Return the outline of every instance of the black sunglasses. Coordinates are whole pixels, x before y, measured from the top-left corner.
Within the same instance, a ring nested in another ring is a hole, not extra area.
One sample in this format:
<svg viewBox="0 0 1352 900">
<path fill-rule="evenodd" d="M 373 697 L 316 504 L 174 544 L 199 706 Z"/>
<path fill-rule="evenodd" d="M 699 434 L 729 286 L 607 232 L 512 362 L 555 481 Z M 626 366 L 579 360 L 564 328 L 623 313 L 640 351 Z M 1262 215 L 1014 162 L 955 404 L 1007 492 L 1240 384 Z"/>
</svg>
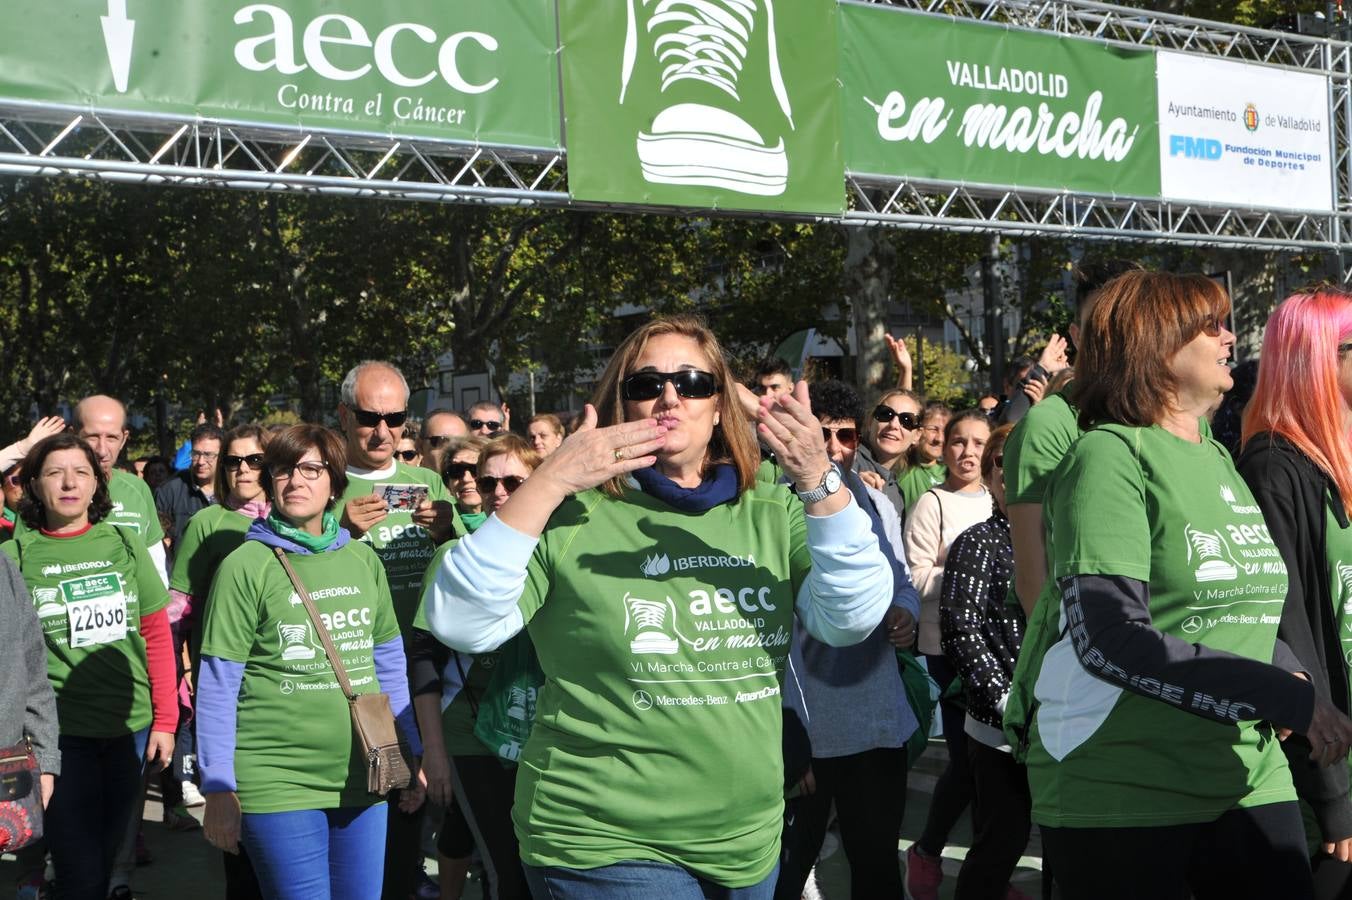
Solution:
<svg viewBox="0 0 1352 900">
<path fill-rule="evenodd" d="M 390 429 L 402 427 L 407 417 L 407 410 L 392 412 L 384 414 L 353 407 L 352 412 L 358 425 L 362 427 L 373 428 L 378 427 L 383 420 Z"/>
<path fill-rule="evenodd" d="M 394 455 L 407 462 L 412 462 L 418 455 L 418 451 L 415 449 L 409 450 L 395 451 Z"/>
<path fill-rule="evenodd" d="M 423 438 L 431 448 L 437 449 L 445 445 L 454 438 L 450 435 L 430 435 Z"/>
<path fill-rule="evenodd" d="M 907 412 L 898 412 L 885 405 L 880 405 L 873 411 L 873 417 L 875 421 L 886 424 L 891 422 L 895 418 L 902 429 L 915 430 L 920 427 L 920 420 L 915 414 Z"/>
<path fill-rule="evenodd" d="M 481 428 L 485 428 L 490 431 L 496 431 L 500 429 L 503 423 L 500 421 L 490 420 L 470 419 L 469 424 L 471 430 L 477 430 Z"/>
<path fill-rule="evenodd" d="M 245 463 L 251 470 L 260 471 L 263 465 L 264 455 L 260 453 L 255 453 L 242 456 L 229 454 L 224 457 L 224 463 L 228 471 L 234 471 L 239 470 Z"/>
<path fill-rule="evenodd" d="M 473 463 L 456 462 L 445 465 L 443 480 L 459 481 L 467 473 L 477 476 L 477 465 Z"/>
<path fill-rule="evenodd" d="M 480 494 L 492 494 L 500 481 L 509 495 L 513 493 L 523 484 L 526 479 L 518 476 L 508 476 L 500 477 L 484 475 L 476 478 L 476 484 Z"/>
<path fill-rule="evenodd" d="M 1213 316 L 1207 318 L 1202 321 L 1199 327 L 1200 332 L 1209 336 L 1214 337 L 1219 336 L 1225 325 L 1224 319 Z"/>
<path fill-rule="evenodd" d="M 853 447 L 857 445 L 858 439 L 858 432 L 856 428 L 852 427 L 839 427 L 835 428 L 822 426 L 823 439 L 828 443 L 833 435 L 844 447 Z"/>
<path fill-rule="evenodd" d="M 667 373 L 651 371 L 637 372 L 627 377 L 621 382 L 622 398 L 628 401 L 643 401 L 655 399 L 661 395 L 667 382 L 671 383 L 680 397 L 688 399 L 704 399 L 714 396 L 719 390 L 717 379 L 710 372 L 694 369 L 684 369 L 679 371 Z"/>
</svg>

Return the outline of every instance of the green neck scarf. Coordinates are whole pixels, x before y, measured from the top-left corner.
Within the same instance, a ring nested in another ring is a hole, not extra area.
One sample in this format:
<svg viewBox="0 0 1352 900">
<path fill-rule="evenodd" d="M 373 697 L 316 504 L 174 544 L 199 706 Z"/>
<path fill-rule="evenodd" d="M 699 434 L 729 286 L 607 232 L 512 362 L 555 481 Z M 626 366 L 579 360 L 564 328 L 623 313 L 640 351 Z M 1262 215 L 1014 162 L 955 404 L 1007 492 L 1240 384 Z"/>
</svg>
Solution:
<svg viewBox="0 0 1352 900">
<path fill-rule="evenodd" d="M 314 535 L 295 526 L 279 515 L 275 506 L 266 518 L 267 524 L 276 534 L 309 550 L 313 553 L 320 553 L 327 549 L 336 541 L 339 531 L 338 518 L 330 511 L 325 511 L 322 520 L 323 530 L 321 535 Z"/>
<path fill-rule="evenodd" d="M 465 526 L 468 533 L 472 533 L 485 522 L 488 517 L 487 513 L 481 511 L 477 513 L 462 513 L 461 516 L 462 521 Z"/>
</svg>

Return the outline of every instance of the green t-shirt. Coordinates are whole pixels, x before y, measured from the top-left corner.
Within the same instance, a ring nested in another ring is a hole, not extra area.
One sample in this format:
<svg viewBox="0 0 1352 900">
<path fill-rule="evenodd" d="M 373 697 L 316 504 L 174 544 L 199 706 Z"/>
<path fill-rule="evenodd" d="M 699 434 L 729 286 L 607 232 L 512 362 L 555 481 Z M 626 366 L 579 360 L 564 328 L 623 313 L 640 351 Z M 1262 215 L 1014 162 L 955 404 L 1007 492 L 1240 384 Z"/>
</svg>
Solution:
<svg viewBox="0 0 1352 900">
<path fill-rule="evenodd" d="M 443 738 L 448 756 L 477 756 L 492 755 L 492 751 L 474 734 L 475 719 L 474 708 L 482 700 L 501 653 L 497 650 L 479 654 L 459 654 L 459 664 L 464 670 L 464 683 L 451 702 L 442 711 Z M 437 550 L 427 568 L 424 579 L 424 585 L 431 584 L 435 571 L 456 542 L 449 541 Z M 415 627 L 424 631 L 431 631 L 426 618 L 425 601 L 420 602 L 414 622 Z M 450 664 L 454 668 L 457 663 L 453 658 Z"/>
<path fill-rule="evenodd" d="M 1063 393 L 1058 392 L 1031 407 L 1008 436 L 1003 452 L 1007 504 L 1042 504 L 1051 476 L 1071 446 L 1083 434 L 1077 422 L 1078 410 L 1070 404 Z"/>
<path fill-rule="evenodd" d="M 1088 574 L 1126 577 L 1148 583 L 1152 627 L 1181 640 L 1270 662 L 1288 584 L 1285 566 L 1248 487 L 1235 470 L 1227 450 L 1209 437 L 1194 445 L 1158 427 L 1140 428 L 1112 425 L 1089 431 L 1072 447 L 1053 479 L 1045 504 L 1054 526 L 1048 538 L 1054 578 Z M 1223 725 L 1171 706 L 1171 686 L 1154 683 L 1159 699 L 1128 692 L 1089 674 L 1078 660 L 1062 607 L 1061 638 L 1045 655 L 1036 684 L 1038 708 L 1027 762 L 1035 822 L 1049 826 L 1088 827 L 1167 825 L 1211 821 L 1229 810 L 1296 799 L 1288 768 L 1270 725 L 1249 721 Z"/>
<path fill-rule="evenodd" d="M 18 563 L 42 625 L 47 651 L 48 675 L 55 692 L 62 735 L 98 738 L 121 736 L 149 726 L 153 719 L 144 640 L 139 630 L 141 619 L 166 607 L 169 596 L 144 547 L 107 523 L 98 523 L 77 536 L 58 537 L 31 530 L 0 546 Z"/>
<path fill-rule="evenodd" d="M 106 521 L 116 526 L 130 529 L 138 532 L 147 548 L 158 544 L 165 538 L 150 489 L 140 478 L 115 468 L 109 482 L 109 493 L 113 507 Z"/>
<path fill-rule="evenodd" d="M 554 513 L 533 555 L 519 604 L 547 680 L 538 697 L 537 719 L 520 761 L 513 817 L 524 861 L 530 865 L 590 868 L 638 858 L 673 863 L 725 886 L 742 887 L 764 879 L 777 863 L 783 803 L 780 693 L 793 625 L 795 598 L 810 567 L 803 508 L 786 487 L 759 482 L 736 501 L 699 514 L 682 513 L 636 490 L 619 500 L 591 490 L 568 500 Z"/>
<path fill-rule="evenodd" d="M 258 541 L 246 541 L 225 559 L 212 582 L 204 623 L 202 654 L 245 664 L 239 695 L 235 768 L 239 801 L 245 813 L 260 813 L 370 805 L 375 799 L 367 792 L 365 766 L 354 741 L 348 704 L 305 609 L 272 549 Z M 379 692 L 372 647 L 399 636 L 383 566 L 369 546 L 353 541 L 341 549 L 317 554 L 290 554 L 288 558 L 313 599 L 345 664 L 353 689 L 358 693 Z"/>
<path fill-rule="evenodd" d="M 423 575 L 436 547 L 428 531 L 412 522 L 412 509 L 391 508 L 386 517 L 359 539 L 375 550 L 384 566 L 400 630 L 406 634 L 412 623 L 421 598 Z M 437 474 L 421 467 L 414 468 L 396 460 L 394 471 L 383 477 L 357 475 L 348 470 L 348 485 L 341 498 L 342 503 L 375 492 L 387 491 L 397 498 L 400 487 L 427 488 L 427 500 L 450 502 L 451 498 Z"/>
<path fill-rule="evenodd" d="M 947 474 L 946 466 L 941 463 L 935 463 L 929 466 L 914 465 L 907 468 L 897 479 L 898 488 L 907 510 L 911 509 L 919 498 L 931 488 L 943 483 Z"/>
<path fill-rule="evenodd" d="M 174 565 L 170 580 L 170 588 L 194 597 L 199 604 L 204 604 L 208 596 L 212 577 L 225 558 L 243 543 L 245 534 L 253 520 L 249 517 L 220 505 L 210 505 L 194 514 L 185 528 L 183 537 L 176 549 Z"/>
</svg>

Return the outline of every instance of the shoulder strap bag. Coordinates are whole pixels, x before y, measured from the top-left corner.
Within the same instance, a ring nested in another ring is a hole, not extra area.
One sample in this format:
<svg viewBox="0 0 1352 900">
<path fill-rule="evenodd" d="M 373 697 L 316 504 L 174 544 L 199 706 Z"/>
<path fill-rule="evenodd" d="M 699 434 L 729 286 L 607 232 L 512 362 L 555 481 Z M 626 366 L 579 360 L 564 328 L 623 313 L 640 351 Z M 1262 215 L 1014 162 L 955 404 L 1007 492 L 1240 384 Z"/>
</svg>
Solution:
<svg viewBox="0 0 1352 900">
<path fill-rule="evenodd" d="M 355 735 L 365 761 L 369 792 L 383 798 L 392 790 L 408 787 L 412 780 L 407 749 L 399 740 L 388 695 L 382 692 L 355 694 L 340 656 L 308 592 L 291 565 L 284 550 L 274 546 L 274 551 L 302 602 L 319 637 L 341 688 L 348 701 Z"/>
</svg>

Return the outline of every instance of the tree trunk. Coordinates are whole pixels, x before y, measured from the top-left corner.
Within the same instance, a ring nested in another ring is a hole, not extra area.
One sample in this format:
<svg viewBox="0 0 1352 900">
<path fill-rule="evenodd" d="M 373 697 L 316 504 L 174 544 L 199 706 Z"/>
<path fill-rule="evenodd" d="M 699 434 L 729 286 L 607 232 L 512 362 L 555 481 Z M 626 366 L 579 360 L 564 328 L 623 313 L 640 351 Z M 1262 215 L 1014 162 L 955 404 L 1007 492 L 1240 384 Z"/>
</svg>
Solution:
<svg viewBox="0 0 1352 900">
<path fill-rule="evenodd" d="M 856 345 L 854 382 L 863 402 L 867 403 L 883 389 L 890 373 L 887 352 L 883 337 L 886 327 L 886 315 L 896 254 L 882 227 L 848 227 L 848 246 L 844 268 L 845 289 L 850 306 Z"/>
</svg>

